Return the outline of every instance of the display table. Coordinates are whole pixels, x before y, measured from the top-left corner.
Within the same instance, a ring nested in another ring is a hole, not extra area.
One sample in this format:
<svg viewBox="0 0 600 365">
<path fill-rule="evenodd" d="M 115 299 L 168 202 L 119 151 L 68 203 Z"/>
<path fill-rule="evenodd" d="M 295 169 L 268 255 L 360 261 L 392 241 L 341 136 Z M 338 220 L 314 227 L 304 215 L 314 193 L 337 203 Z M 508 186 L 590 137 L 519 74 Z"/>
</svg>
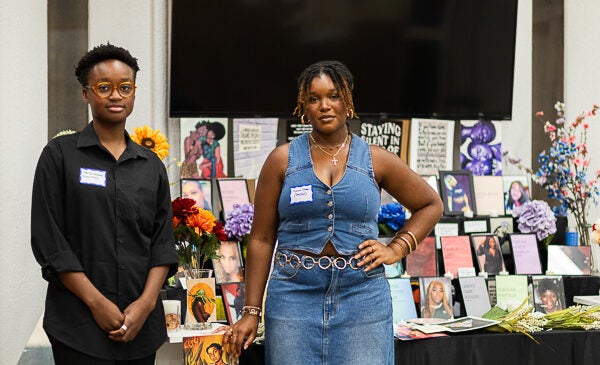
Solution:
<svg viewBox="0 0 600 365">
<path fill-rule="evenodd" d="M 402 365 L 410 364 L 429 365 L 568 365 L 600 365 L 600 331 L 561 331 L 555 330 L 533 334 L 540 343 L 539 345 L 524 335 L 516 333 L 495 333 L 487 331 L 480 331 L 461 334 L 452 334 L 451 336 L 409 341 L 395 340 L 395 364 Z M 264 365 L 264 346 L 253 345 L 240 359 L 240 364 Z"/>
</svg>

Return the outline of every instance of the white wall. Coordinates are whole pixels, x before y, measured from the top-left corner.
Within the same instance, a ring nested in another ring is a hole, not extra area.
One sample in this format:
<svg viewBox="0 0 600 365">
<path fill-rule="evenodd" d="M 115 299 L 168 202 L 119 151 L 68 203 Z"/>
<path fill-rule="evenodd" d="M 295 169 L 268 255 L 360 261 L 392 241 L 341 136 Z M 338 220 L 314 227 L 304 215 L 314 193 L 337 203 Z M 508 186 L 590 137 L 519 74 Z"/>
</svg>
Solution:
<svg viewBox="0 0 600 365">
<path fill-rule="evenodd" d="M 134 128 L 145 124 L 166 133 L 167 119 L 167 24 L 167 2 L 163 0 L 89 0 L 89 27 L 88 44 L 90 49 L 99 44 L 109 43 L 128 49 L 133 56 L 137 58 L 140 68 L 137 77 L 136 101 L 133 112 L 129 117 L 127 123 L 127 130 L 132 133 Z"/>
<path fill-rule="evenodd" d="M 564 92 L 567 117 L 570 121 L 583 111 L 591 109 L 593 104 L 600 104 L 600 44 L 597 39 L 600 32 L 597 14 L 600 12 L 600 1 L 594 0 L 580 0 L 576 1 L 565 1 L 565 54 L 564 58 L 565 68 L 565 88 Z M 591 124 L 588 134 L 588 148 L 591 158 L 590 173 L 594 173 L 600 169 L 600 144 L 596 142 L 600 140 L 600 117 L 596 117 Z M 593 207 L 587 219 L 590 224 L 600 218 L 600 207 Z M 574 220 L 570 218 L 570 222 L 574 225 Z"/>
<path fill-rule="evenodd" d="M 0 119 L 2 123 L 2 135 L 0 139 L 0 218 L 0 276 L 2 283 L 0 287 L 0 337 L 2 341 L 0 348 L 0 364 L 16 364 L 28 339 L 41 313 L 45 296 L 45 283 L 41 278 L 40 269 L 33 257 L 30 244 L 30 225 L 31 191 L 35 165 L 47 138 L 47 21 L 46 2 L 37 0 L 0 0 Z"/>
</svg>

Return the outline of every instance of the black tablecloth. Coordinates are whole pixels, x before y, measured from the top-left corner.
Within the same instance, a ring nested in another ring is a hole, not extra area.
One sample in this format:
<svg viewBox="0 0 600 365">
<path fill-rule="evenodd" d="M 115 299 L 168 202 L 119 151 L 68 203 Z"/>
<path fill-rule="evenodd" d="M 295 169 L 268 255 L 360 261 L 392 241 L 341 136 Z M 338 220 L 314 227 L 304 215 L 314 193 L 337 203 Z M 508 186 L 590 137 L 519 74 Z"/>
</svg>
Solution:
<svg viewBox="0 0 600 365">
<path fill-rule="evenodd" d="M 600 365 L 600 331 L 565 331 L 556 330 L 533 334 L 534 338 L 541 343 L 537 344 L 523 334 L 513 333 L 494 333 L 487 331 L 470 332 L 463 334 L 454 334 L 450 336 L 409 341 L 395 341 L 395 364 L 402 365 L 535 365 Z M 264 365 L 264 346 L 254 345 L 243 353 L 240 359 L 240 365 Z"/>
</svg>

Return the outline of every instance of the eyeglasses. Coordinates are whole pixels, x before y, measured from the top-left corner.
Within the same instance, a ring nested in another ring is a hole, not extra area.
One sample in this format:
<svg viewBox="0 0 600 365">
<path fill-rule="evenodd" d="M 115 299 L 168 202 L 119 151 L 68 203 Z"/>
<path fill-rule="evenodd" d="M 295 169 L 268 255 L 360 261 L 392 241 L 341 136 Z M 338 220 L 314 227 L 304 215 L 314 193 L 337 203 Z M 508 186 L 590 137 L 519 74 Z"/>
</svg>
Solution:
<svg viewBox="0 0 600 365">
<path fill-rule="evenodd" d="M 111 96 L 114 90 L 116 90 L 120 96 L 124 98 L 132 96 L 135 92 L 136 86 L 131 82 L 122 82 L 115 86 L 110 82 L 105 81 L 101 81 L 92 86 L 84 86 L 90 89 L 100 98 L 107 98 Z"/>
</svg>

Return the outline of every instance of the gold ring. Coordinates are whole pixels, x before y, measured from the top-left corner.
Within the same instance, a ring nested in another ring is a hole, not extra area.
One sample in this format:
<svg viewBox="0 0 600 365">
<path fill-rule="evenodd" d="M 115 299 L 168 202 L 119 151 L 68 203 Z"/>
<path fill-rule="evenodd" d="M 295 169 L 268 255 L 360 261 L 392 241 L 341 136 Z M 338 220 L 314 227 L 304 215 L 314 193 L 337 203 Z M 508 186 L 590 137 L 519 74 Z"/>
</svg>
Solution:
<svg viewBox="0 0 600 365">
<path fill-rule="evenodd" d="M 374 249 L 372 245 L 370 247 L 371 249 L 371 253 L 370 251 L 371 255 L 374 251 Z"/>
</svg>

